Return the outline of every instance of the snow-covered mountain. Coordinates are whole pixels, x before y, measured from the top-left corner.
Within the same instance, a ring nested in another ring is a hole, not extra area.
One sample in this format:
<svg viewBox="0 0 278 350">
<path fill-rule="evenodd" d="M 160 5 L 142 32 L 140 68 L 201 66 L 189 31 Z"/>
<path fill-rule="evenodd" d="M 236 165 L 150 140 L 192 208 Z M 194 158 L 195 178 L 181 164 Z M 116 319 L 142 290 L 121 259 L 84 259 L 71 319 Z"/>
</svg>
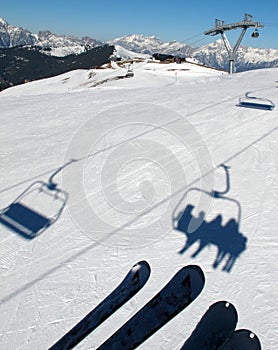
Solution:
<svg viewBox="0 0 278 350">
<path fill-rule="evenodd" d="M 191 52 L 191 47 L 187 45 L 179 43 L 180 42 L 175 41 L 163 43 L 161 40 L 154 36 L 144 36 L 140 34 L 134 34 L 130 35 L 115 39 L 108 43 L 115 45 L 119 45 L 129 50 L 134 51 L 138 53 L 151 54 L 157 53 L 170 54 L 187 54 Z"/>
<path fill-rule="evenodd" d="M 275 67 L 278 63 L 278 50 L 272 49 L 263 49 L 248 47 L 241 46 L 238 50 L 236 57 L 236 71 L 244 71 L 252 69 L 264 68 Z M 226 70 L 228 70 L 228 56 L 222 40 L 218 38 L 218 40 L 210 44 L 193 50 L 193 56 L 201 62 L 207 65 Z"/>
<path fill-rule="evenodd" d="M 140 34 L 133 34 L 118 38 L 108 42 L 109 44 L 118 46 L 117 52 L 122 52 L 125 58 L 135 56 L 131 53 L 128 53 L 122 49 L 142 54 L 150 54 L 158 53 L 193 57 L 203 64 L 218 68 L 227 70 L 228 64 L 227 54 L 221 39 L 215 42 L 198 48 L 193 48 L 188 45 L 176 41 L 168 42 L 163 42 L 155 36 L 144 36 Z M 71 54 L 79 54 L 89 48 L 97 46 L 104 45 L 101 41 L 88 37 L 79 38 L 74 36 L 60 35 L 54 34 L 49 31 L 41 31 L 37 34 L 33 34 L 29 31 L 20 27 L 9 25 L 5 20 L 0 18 L 0 47 L 7 48 L 19 45 L 33 45 L 40 46 L 47 48 L 49 55 L 60 56 L 65 56 Z M 278 50 L 270 49 L 260 49 L 249 47 L 241 47 L 238 52 L 237 56 L 236 67 L 237 71 L 242 71 L 252 69 L 272 67 L 278 65 Z"/>
<path fill-rule="evenodd" d="M 29 31 L 20 27 L 12 26 L 8 24 L 5 20 L 0 17 L 0 47 L 5 48 L 7 48 L 20 45 L 35 45 L 36 41 L 36 39 L 34 35 Z"/>
<path fill-rule="evenodd" d="M 102 45 L 104 44 L 97 40 L 87 36 L 80 38 L 70 35 L 58 35 L 51 32 L 47 30 L 45 31 L 41 31 L 37 34 L 34 34 L 27 30 L 20 27 L 13 26 L 7 23 L 4 19 L 0 18 L 0 47 L 4 48 L 8 48 L 21 45 L 32 45 L 41 46 L 49 49 L 49 54 L 57 56 L 65 56 L 71 54 L 78 54 L 83 52 L 87 49 Z"/>
<path fill-rule="evenodd" d="M 124 60 L 140 58 L 144 59 L 151 58 L 151 55 L 143 53 L 138 53 L 135 51 L 128 50 L 123 47 L 119 45 L 113 45 L 115 49 L 114 50 L 113 56 L 111 58 L 115 60 L 121 59 Z"/>
<path fill-rule="evenodd" d="M 89 69 L 93 67 L 99 67 L 110 62 L 111 58 L 115 51 L 115 47 L 110 45 L 103 45 L 91 49 L 77 55 L 68 55 L 64 57 L 57 57 L 45 54 L 45 50 L 40 47 L 34 46 L 18 46 L 7 49 L 0 48 L 0 89 L 2 90 L 11 86 L 21 84 L 27 81 L 31 81 L 50 77 L 64 73 L 72 70 L 81 69 Z"/>
<path fill-rule="evenodd" d="M 198 48 L 194 48 L 176 41 L 164 43 L 154 36 L 133 35 L 129 35 L 114 40 L 109 43 L 113 44 L 117 44 L 129 50 L 135 51 L 139 53 L 146 53 L 150 54 L 159 53 L 175 55 L 183 55 L 187 56 L 189 55 L 206 65 L 221 69 L 228 70 L 228 58 L 226 50 L 221 39 L 217 40 L 213 43 Z M 241 71 L 260 68 L 267 68 L 276 66 L 278 63 L 278 50 L 272 49 L 261 49 L 249 47 L 242 47 L 238 51 L 236 62 L 236 67 L 237 71 Z"/>
</svg>

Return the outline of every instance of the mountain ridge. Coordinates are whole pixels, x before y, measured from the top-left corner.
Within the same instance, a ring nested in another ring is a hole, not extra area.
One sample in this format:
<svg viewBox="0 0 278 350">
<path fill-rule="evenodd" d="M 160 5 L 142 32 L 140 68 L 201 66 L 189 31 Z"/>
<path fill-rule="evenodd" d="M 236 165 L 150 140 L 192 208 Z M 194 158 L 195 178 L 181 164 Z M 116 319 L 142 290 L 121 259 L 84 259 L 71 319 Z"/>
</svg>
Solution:
<svg viewBox="0 0 278 350">
<path fill-rule="evenodd" d="M 164 43 L 154 36 L 149 36 L 145 37 L 140 34 L 132 34 L 109 41 L 110 44 L 115 45 L 120 45 L 126 49 L 142 53 L 154 54 L 155 53 L 190 56 L 196 59 L 203 64 L 220 69 L 228 70 L 228 55 L 221 39 L 219 39 L 212 43 L 200 47 L 194 48 L 188 45 L 175 41 Z M 276 66 L 278 63 L 278 50 L 274 49 L 262 49 L 250 47 L 240 46 L 236 55 L 236 67 L 237 71 L 242 71 L 261 68 L 268 68 Z"/>
<path fill-rule="evenodd" d="M 16 46 L 22 46 L 29 45 L 34 46 L 49 47 L 49 53 L 54 56 L 59 56 L 61 57 L 72 54 L 78 54 L 83 52 L 89 49 L 99 46 L 103 46 L 105 43 L 90 37 L 86 36 L 80 38 L 76 36 L 70 35 L 61 35 L 53 33 L 48 30 L 39 31 L 38 34 L 31 33 L 30 31 L 21 27 L 14 26 L 9 24 L 6 20 L 0 17 L 0 48 L 10 48 Z"/>
<path fill-rule="evenodd" d="M 0 48 L 0 90 L 2 90 L 12 86 L 21 84 L 30 81 L 52 77 L 69 71 L 80 69 L 90 69 L 94 67 L 98 67 L 109 62 L 111 56 L 115 50 L 114 46 L 108 45 L 104 45 L 93 48 L 77 55 L 68 55 L 64 57 L 59 57 L 48 55 L 43 51 L 41 47 L 31 46 L 17 46 L 6 49 Z"/>
<path fill-rule="evenodd" d="M 112 45 L 119 46 L 127 50 L 140 54 L 144 54 L 152 55 L 156 53 L 166 54 L 187 57 L 191 57 L 206 65 L 225 70 L 228 70 L 228 55 L 220 38 L 213 43 L 195 48 L 183 43 L 177 41 L 163 42 L 155 36 L 145 36 L 141 34 L 131 34 L 111 40 L 105 43 L 87 36 L 80 38 L 70 35 L 57 35 L 48 30 L 41 31 L 36 35 L 23 28 L 10 25 L 4 19 L 0 17 L 0 47 L 5 48 L 28 45 L 35 46 L 40 46 L 48 50 L 44 52 L 52 56 L 63 57 L 72 54 L 79 54 L 89 49 L 107 44 Z M 263 49 L 241 46 L 236 55 L 236 70 L 239 72 L 253 69 L 275 67 L 278 63 L 278 50 L 274 49 Z"/>
</svg>

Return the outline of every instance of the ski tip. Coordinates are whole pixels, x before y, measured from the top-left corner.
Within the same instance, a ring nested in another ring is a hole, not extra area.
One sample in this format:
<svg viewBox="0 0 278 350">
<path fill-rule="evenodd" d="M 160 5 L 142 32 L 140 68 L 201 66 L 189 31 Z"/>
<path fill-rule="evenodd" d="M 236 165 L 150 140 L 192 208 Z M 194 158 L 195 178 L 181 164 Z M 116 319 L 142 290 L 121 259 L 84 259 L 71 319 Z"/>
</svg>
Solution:
<svg viewBox="0 0 278 350">
<path fill-rule="evenodd" d="M 141 281 L 141 283 L 144 283 L 149 279 L 151 271 L 151 268 L 148 262 L 143 260 L 144 261 L 140 261 L 134 265 L 133 266 L 130 272 L 132 274 L 132 278 L 135 282 L 136 279 L 138 282 Z"/>
<path fill-rule="evenodd" d="M 187 270 L 191 271 L 189 270 L 196 271 L 198 273 L 201 278 L 203 283 L 205 283 L 205 277 L 204 273 L 202 269 L 199 265 L 186 265 L 188 266 L 184 266 L 183 269 Z"/>
<path fill-rule="evenodd" d="M 218 305 L 217 306 L 232 310 L 236 313 L 237 312 L 235 306 L 231 303 L 230 302 L 225 300 L 220 300 L 222 301 L 218 301 L 213 304 L 214 306 Z"/>
<path fill-rule="evenodd" d="M 234 305 L 228 301 L 224 300 L 220 300 L 222 301 L 218 301 L 211 305 L 209 309 L 219 310 L 218 311 L 219 314 L 223 314 L 223 311 L 226 315 L 230 315 L 230 319 L 231 318 L 234 320 L 235 324 L 238 322 L 238 314 L 236 309 Z"/>
<path fill-rule="evenodd" d="M 182 280 L 183 285 L 189 290 L 190 290 L 190 297 L 193 300 L 200 294 L 203 289 L 205 285 L 205 276 L 201 268 L 197 265 L 187 265 L 180 269 L 177 273 L 174 278 L 177 278 L 178 280 Z"/>
<path fill-rule="evenodd" d="M 234 313 L 237 313 L 237 311 L 234 305 L 230 302 L 225 300 L 222 300 L 217 302 L 214 304 L 218 304 L 223 306 L 224 308 L 229 309 L 234 311 Z"/>
<path fill-rule="evenodd" d="M 247 329 L 239 329 L 234 332 L 234 335 L 239 339 L 241 344 L 246 344 L 246 349 L 259 350 L 261 350 L 261 344 L 259 339 L 257 335 L 253 332 Z"/>
<path fill-rule="evenodd" d="M 141 261 L 140 261 L 133 265 L 132 270 L 134 272 L 138 271 L 142 269 L 149 272 L 149 273 L 151 272 L 151 268 L 148 262 L 144 260 L 143 260 Z"/>
</svg>

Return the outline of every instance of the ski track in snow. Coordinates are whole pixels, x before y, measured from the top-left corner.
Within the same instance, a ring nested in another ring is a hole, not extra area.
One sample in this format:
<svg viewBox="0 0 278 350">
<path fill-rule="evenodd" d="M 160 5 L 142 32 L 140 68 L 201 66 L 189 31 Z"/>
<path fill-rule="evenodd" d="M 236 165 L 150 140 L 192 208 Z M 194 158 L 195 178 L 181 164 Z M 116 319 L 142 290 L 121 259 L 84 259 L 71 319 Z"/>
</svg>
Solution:
<svg viewBox="0 0 278 350">
<path fill-rule="evenodd" d="M 47 182 L 52 174 L 71 159 L 66 158 L 71 154 L 78 160 L 62 169 L 53 179 L 70 197 L 59 219 L 37 238 L 26 240 L 0 223 L 1 242 L 0 263 L 1 285 L 0 300 L 2 320 L 0 328 L 0 349 L 47 349 L 109 294 L 118 284 L 133 264 L 144 259 L 150 263 L 152 270 L 150 280 L 140 292 L 79 345 L 78 349 L 94 349 L 116 330 L 148 301 L 185 264 L 199 264 L 205 272 L 206 286 L 196 301 L 142 345 L 139 349 L 179 349 L 209 306 L 217 300 L 227 300 L 235 305 L 239 316 L 238 328 L 248 328 L 259 336 L 263 349 L 276 349 L 278 336 L 275 326 L 277 305 L 277 287 L 276 268 L 278 241 L 276 237 L 278 200 L 277 107 L 271 112 L 236 107 L 239 98 L 249 91 L 260 97 L 266 97 L 277 103 L 277 68 L 252 71 L 231 76 L 200 67 L 186 71 L 173 72 L 157 64 L 134 66 L 134 78 L 109 81 L 94 88 L 88 88 L 98 79 L 105 79 L 119 73 L 110 70 L 101 72 L 99 76 L 79 71 L 9 89 L 0 94 L 1 105 L 0 208 L 8 207 L 29 185 L 38 180 Z M 230 272 L 222 271 L 225 258 L 216 269 L 212 267 L 218 248 L 212 244 L 206 246 L 195 258 L 190 257 L 197 249 L 196 243 L 182 254 L 178 254 L 185 244 L 186 235 L 172 227 L 172 212 L 181 200 L 181 210 L 189 204 L 195 205 L 193 214 L 197 216 L 203 204 L 210 218 L 223 214 L 223 225 L 232 218 L 237 218 L 239 207 L 242 213 L 239 231 L 247 238 L 247 247 L 237 259 Z M 230 187 L 227 196 L 236 202 L 213 199 L 204 194 L 200 203 L 192 190 L 187 197 L 185 191 L 199 187 L 206 191 L 221 190 L 226 186 L 223 170 L 217 167 L 222 163 L 229 165 Z M 36 197 L 42 211 L 44 200 L 40 191 Z M 203 154 L 204 146 L 211 158 L 207 163 Z M 76 144 L 73 136 L 85 136 Z"/>
</svg>

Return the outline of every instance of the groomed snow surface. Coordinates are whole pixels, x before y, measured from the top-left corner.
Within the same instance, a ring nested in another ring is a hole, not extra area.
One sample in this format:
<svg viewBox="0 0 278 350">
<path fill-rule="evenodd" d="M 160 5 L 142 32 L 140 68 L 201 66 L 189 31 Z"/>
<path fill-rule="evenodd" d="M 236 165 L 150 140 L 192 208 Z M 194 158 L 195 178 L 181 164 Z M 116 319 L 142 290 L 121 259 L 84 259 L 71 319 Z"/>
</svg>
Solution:
<svg viewBox="0 0 278 350">
<path fill-rule="evenodd" d="M 79 345 L 77 349 L 95 349 L 158 292 L 183 265 L 198 264 L 206 275 L 206 285 L 198 298 L 187 308 L 142 345 L 139 349 L 179 349 L 210 305 L 217 301 L 227 300 L 236 307 L 239 319 L 237 328 L 247 328 L 257 334 L 264 349 L 276 349 L 278 344 L 277 318 L 278 204 L 278 109 L 267 111 L 237 107 L 238 99 L 250 90 L 254 96 L 270 99 L 277 104 L 277 68 L 246 72 L 229 76 L 225 73 L 191 64 L 163 64 L 141 62 L 133 65 L 134 77 L 124 79 L 128 67 L 116 66 L 102 70 L 78 71 L 8 89 L 0 93 L 1 111 L 0 223 L 1 243 L 0 263 L 1 285 L 0 294 L 1 302 L 0 349 L 47 349 L 106 297 L 120 282 L 132 265 L 141 260 L 148 260 L 152 270 L 150 279 L 141 291 Z M 183 210 L 188 229 L 179 215 Z M 36 223 L 36 228 L 29 226 L 32 221 Z M 221 194 L 212 196 L 212 191 L 217 191 Z"/>
</svg>

